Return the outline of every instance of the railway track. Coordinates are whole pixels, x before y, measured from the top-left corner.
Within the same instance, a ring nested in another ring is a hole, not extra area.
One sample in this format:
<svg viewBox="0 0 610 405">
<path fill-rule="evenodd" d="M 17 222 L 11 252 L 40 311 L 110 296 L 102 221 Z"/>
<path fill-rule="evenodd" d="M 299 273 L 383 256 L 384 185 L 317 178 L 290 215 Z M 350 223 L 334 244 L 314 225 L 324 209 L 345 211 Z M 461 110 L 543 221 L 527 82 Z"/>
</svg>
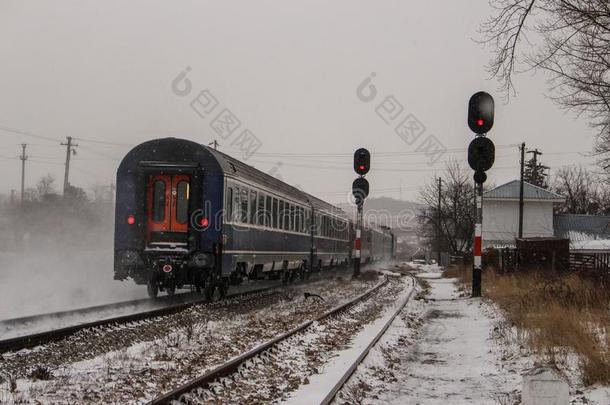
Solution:
<svg viewBox="0 0 610 405">
<path fill-rule="evenodd" d="M 0 322 L 0 327 L 6 329 L 15 328 L 30 323 L 36 322 L 49 321 L 70 315 L 75 316 L 105 311 L 109 311 L 123 307 L 147 304 L 155 305 L 155 308 L 122 315 L 71 324 L 67 326 L 23 335 L 0 340 L 0 354 L 12 351 L 31 348 L 40 345 L 60 340 L 70 336 L 84 329 L 124 324 L 176 313 L 205 302 L 200 295 L 193 293 L 186 293 L 168 297 L 161 297 L 151 302 L 149 298 L 90 307 L 77 310 L 66 311 L 11 319 Z M 228 300 L 266 292 L 283 287 L 280 283 L 270 286 L 229 294 L 220 302 Z M 307 282 L 349 273 L 349 269 L 337 269 L 326 273 L 319 273 Z M 166 300 L 168 305 L 157 306 L 159 302 L 165 303 Z"/>
<path fill-rule="evenodd" d="M 187 397 L 199 390 L 208 388 L 214 383 L 225 377 L 238 376 L 240 367 L 250 360 L 266 352 L 274 350 L 279 345 L 288 339 L 304 332 L 313 325 L 345 313 L 358 304 L 366 300 L 390 282 L 387 276 L 383 280 L 369 290 L 348 302 L 328 311 L 316 318 L 303 323 L 295 328 L 264 343 L 246 352 L 222 365 L 207 372 L 203 375 L 186 383 L 163 395 L 152 400 L 149 404 L 167 404 L 173 401 L 190 403 Z M 345 373 L 341 379 L 327 396 L 329 403 L 353 373 L 368 352 L 385 332 L 394 319 L 404 307 L 412 295 L 412 291 L 366 349 L 365 351 L 350 368 L 349 373 Z"/>
<path fill-rule="evenodd" d="M 364 360 L 372 349 L 386 332 L 390 326 L 405 307 L 415 292 L 415 288 L 413 288 L 406 298 L 403 301 L 392 315 L 369 343 L 360 353 L 357 358 L 353 361 L 341 377 L 328 392 L 324 399 L 319 403 L 322 405 L 326 405 L 331 404 L 337 395 L 349 380 L 359 366 Z M 412 276 L 413 281 L 415 287 L 415 279 Z"/>
<path fill-rule="evenodd" d="M 200 295 L 197 299 L 180 298 L 176 304 L 178 295 L 173 298 L 162 298 L 170 302 L 169 305 L 134 313 L 91 321 L 68 326 L 46 331 L 0 340 L 0 354 L 13 351 L 30 348 L 62 339 L 72 335 L 83 329 L 124 324 L 157 317 L 169 315 L 185 310 L 190 307 L 206 302 Z M 59 313 L 12 319 L 2 322 L 17 325 L 24 322 L 30 322 L 44 318 L 51 319 L 56 316 L 76 311 L 63 311 Z M 271 286 L 227 295 L 222 301 L 268 292 L 279 287 Z M 122 306 L 151 301 L 149 299 L 126 302 L 86 308 L 82 310 L 86 312 L 108 310 Z M 190 294 L 180 294 L 186 296 L 193 296 Z M 179 302 L 183 299 L 187 301 Z"/>
</svg>

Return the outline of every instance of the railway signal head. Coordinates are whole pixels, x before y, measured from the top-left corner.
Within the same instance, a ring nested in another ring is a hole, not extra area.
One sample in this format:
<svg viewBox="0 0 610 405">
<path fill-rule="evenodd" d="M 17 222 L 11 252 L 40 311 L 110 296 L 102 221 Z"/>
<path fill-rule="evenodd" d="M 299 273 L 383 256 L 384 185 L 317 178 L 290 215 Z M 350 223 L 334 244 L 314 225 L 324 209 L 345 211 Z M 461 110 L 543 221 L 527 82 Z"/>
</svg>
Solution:
<svg viewBox="0 0 610 405">
<path fill-rule="evenodd" d="M 478 134 L 485 134 L 492 128 L 494 121 L 494 100 L 492 96 L 485 92 L 481 91 L 474 94 L 469 100 L 468 113 L 468 127 L 474 132 Z"/>
<path fill-rule="evenodd" d="M 369 192 L 369 183 L 364 177 L 359 177 L 354 180 L 352 187 L 352 192 L 355 199 L 357 205 L 361 205 L 364 201 L 364 199 L 368 196 Z"/>
<path fill-rule="evenodd" d="M 493 143 L 488 137 L 479 136 L 472 140 L 468 148 L 468 162 L 471 168 L 476 171 L 481 171 L 483 172 L 489 170 L 493 165 L 495 158 L 495 147 Z"/>
<path fill-rule="evenodd" d="M 486 181 L 487 177 L 486 173 L 483 171 L 475 171 L 474 176 L 475 183 L 482 184 Z"/>
<path fill-rule="evenodd" d="M 362 176 L 366 174 L 370 169 L 370 154 L 368 150 L 364 148 L 360 148 L 355 151 L 354 156 L 354 169 L 356 173 Z"/>
</svg>

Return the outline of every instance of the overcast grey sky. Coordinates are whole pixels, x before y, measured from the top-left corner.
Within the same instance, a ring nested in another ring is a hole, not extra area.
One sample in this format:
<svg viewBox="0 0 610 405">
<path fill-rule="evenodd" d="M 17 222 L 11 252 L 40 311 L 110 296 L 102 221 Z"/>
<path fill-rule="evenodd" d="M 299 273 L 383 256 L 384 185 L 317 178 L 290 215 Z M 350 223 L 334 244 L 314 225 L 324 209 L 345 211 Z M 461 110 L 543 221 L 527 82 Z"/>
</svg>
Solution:
<svg viewBox="0 0 610 405">
<path fill-rule="evenodd" d="M 486 1 L 213 1 L 60 1 L 0 1 L 0 126 L 60 140 L 67 136 L 131 145 L 160 136 L 182 137 L 205 143 L 217 138 L 224 152 L 241 156 L 231 137 L 222 140 L 209 126 L 213 116 L 202 118 L 188 104 L 205 88 L 219 101 L 219 108 L 227 108 L 242 122 L 239 130 L 249 129 L 263 144 L 247 161 L 261 170 L 277 173 L 286 181 L 329 201 L 343 202 L 354 177 L 350 154 L 361 145 L 374 153 L 369 179 L 373 195 L 399 198 L 415 199 L 418 188 L 444 167 L 444 161 L 454 158 L 466 161 L 465 149 L 472 136 L 466 125 L 466 102 L 474 91 L 485 90 L 496 96 L 496 121 L 490 136 L 497 146 L 495 167 L 489 172 L 489 180 L 498 184 L 518 176 L 518 151 L 515 145 L 523 141 L 544 151 L 543 162 L 550 166 L 593 162 L 577 153 L 591 151 L 594 133 L 584 121 L 560 110 L 547 97 L 544 75 L 520 75 L 515 82 L 519 94 L 505 106 L 484 68 L 491 52 L 473 41 L 478 26 L 491 12 Z M 26 185 L 32 187 L 42 174 L 53 173 L 61 185 L 65 149 L 56 142 L 0 131 L 0 194 L 19 188 L 20 162 L 16 159 L 22 142 L 29 143 Z M 87 187 L 93 183 L 113 183 L 116 167 L 130 146 L 102 144 L 79 140 L 78 154 L 73 161 L 72 184 Z M 428 165 L 429 157 L 415 151 L 421 139 L 408 146 L 374 110 L 390 94 L 404 107 L 401 117 L 411 114 L 427 127 L 424 136 L 434 135 L 449 151 L 434 164 Z M 171 81 L 188 66 L 193 91 L 185 97 L 172 92 Z M 357 97 L 356 88 L 373 72 L 377 97 L 368 104 Z"/>
</svg>

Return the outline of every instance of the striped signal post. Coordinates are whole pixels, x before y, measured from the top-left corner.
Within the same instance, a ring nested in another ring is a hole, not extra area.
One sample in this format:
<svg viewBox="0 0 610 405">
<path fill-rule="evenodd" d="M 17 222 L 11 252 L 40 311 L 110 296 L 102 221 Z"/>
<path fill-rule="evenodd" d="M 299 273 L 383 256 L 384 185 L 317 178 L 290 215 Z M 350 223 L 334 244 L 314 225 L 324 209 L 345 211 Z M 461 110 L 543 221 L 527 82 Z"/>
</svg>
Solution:
<svg viewBox="0 0 610 405">
<path fill-rule="evenodd" d="M 359 176 L 354 181 L 352 185 L 352 192 L 357 206 L 356 235 L 354 244 L 353 267 L 353 277 L 357 279 L 360 275 L 361 255 L 361 233 L 363 222 L 363 203 L 369 193 L 369 184 L 364 176 L 370 171 L 370 152 L 364 148 L 360 148 L 355 151 L 353 164 L 354 170 Z"/>
<path fill-rule="evenodd" d="M 476 211 L 474 240 L 473 247 L 473 269 L 472 292 L 472 297 L 481 297 L 482 271 L 482 194 L 482 183 L 475 183 L 475 207 Z"/>
<path fill-rule="evenodd" d="M 468 105 L 468 117 L 467 122 L 469 127 L 476 135 L 475 139 L 468 146 L 468 164 L 475 171 L 474 176 L 475 183 L 474 187 L 475 201 L 475 225 L 473 247 L 472 297 L 480 297 L 482 280 L 482 196 L 483 184 L 487 178 L 486 171 L 492 168 L 495 158 L 495 147 L 493 143 L 486 135 L 493 126 L 495 102 L 492 96 L 485 92 L 481 91 L 471 96 Z"/>
<path fill-rule="evenodd" d="M 353 277 L 357 279 L 360 275 L 361 249 L 361 239 L 362 217 L 362 203 L 359 202 L 358 205 L 357 216 L 356 235 L 354 245 L 354 252 L 353 273 Z"/>
</svg>

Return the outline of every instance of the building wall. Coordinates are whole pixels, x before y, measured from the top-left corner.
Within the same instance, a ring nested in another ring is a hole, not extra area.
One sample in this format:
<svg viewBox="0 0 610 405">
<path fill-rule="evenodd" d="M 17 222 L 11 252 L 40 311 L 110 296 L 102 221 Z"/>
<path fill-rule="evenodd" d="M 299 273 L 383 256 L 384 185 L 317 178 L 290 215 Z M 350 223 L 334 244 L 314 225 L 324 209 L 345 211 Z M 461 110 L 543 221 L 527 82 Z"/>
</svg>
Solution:
<svg viewBox="0 0 610 405">
<path fill-rule="evenodd" d="M 518 215 L 519 211 L 519 204 L 517 200 L 504 201 L 483 199 L 483 245 L 486 246 L 499 243 L 514 244 L 514 240 L 518 233 L 519 219 Z M 523 231 L 523 237 L 532 237 L 553 236 L 553 203 L 540 201 L 524 201 L 524 208 Z"/>
</svg>

